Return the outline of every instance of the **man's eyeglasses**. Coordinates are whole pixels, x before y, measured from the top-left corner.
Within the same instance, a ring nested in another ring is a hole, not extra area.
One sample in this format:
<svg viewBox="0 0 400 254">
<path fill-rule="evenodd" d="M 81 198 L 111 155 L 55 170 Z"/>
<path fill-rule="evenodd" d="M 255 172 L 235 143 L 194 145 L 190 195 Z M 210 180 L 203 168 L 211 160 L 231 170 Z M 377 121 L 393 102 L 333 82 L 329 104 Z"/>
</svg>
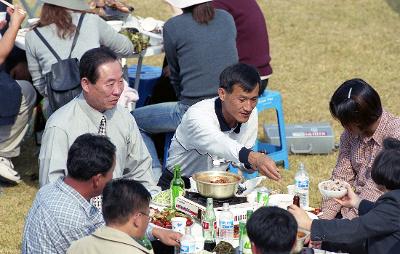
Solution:
<svg viewBox="0 0 400 254">
<path fill-rule="evenodd" d="M 149 213 L 139 212 L 137 213 L 144 216 L 145 216 L 149 219 L 147 220 L 150 220 L 150 216 Z"/>
</svg>

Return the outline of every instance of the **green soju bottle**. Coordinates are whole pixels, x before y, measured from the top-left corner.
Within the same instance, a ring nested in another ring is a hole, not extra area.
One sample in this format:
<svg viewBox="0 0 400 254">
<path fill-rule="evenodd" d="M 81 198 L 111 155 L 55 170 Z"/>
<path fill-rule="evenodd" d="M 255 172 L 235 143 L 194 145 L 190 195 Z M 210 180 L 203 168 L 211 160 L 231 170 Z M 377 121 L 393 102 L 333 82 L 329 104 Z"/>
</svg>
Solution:
<svg viewBox="0 0 400 254">
<path fill-rule="evenodd" d="M 240 228 L 240 230 L 243 230 L 240 233 L 240 248 L 239 252 L 245 254 L 251 254 L 252 252 L 251 247 L 251 243 L 248 237 L 246 227 L 243 222 Z M 247 213 L 247 222 L 253 213 L 253 211 L 252 210 L 248 210 Z"/>
<path fill-rule="evenodd" d="M 203 236 L 205 240 L 204 249 L 211 252 L 215 248 L 216 244 L 216 231 L 217 225 L 215 212 L 213 206 L 213 198 L 207 198 L 207 205 L 206 210 L 202 215 L 202 220 Z"/>
<path fill-rule="evenodd" d="M 175 165 L 174 168 L 174 175 L 170 185 L 171 196 L 170 201 L 171 199 L 171 208 L 175 209 L 175 202 L 177 197 L 182 196 L 184 195 L 185 187 L 183 179 L 181 178 L 181 174 L 180 165 Z"/>
<path fill-rule="evenodd" d="M 143 246 L 149 250 L 153 250 L 152 249 L 151 241 L 147 238 L 146 234 L 141 240 L 140 242 L 142 246 Z"/>
</svg>

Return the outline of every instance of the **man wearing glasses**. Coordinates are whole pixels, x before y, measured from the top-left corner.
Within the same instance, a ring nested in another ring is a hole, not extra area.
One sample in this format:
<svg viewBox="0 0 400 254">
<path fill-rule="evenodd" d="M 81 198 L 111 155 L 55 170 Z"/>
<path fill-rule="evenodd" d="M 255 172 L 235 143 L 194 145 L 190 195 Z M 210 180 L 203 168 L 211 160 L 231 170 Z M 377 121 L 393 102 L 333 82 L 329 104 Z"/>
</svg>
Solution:
<svg viewBox="0 0 400 254">
<path fill-rule="evenodd" d="M 149 221 L 149 206 L 151 195 L 142 184 L 133 180 L 125 179 L 119 179 L 112 181 L 105 186 L 103 193 L 103 205 L 102 207 L 103 215 L 106 225 L 98 229 L 91 235 L 74 242 L 68 250 L 66 254 L 76 254 L 83 253 L 87 254 L 115 253 L 126 253 L 141 254 L 145 253 L 149 254 L 153 252 L 137 242 L 144 237 Z"/>
<path fill-rule="evenodd" d="M 143 191 L 143 185 L 130 181 L 133 185 L 134 195 L 130 196 L 130 192 L 121 187 L 124 191 L 114 191 L 113 184 L 105 194 L 106 202 L 102 208 L 103 213 L 91 204 L 88 200 L 101 194 L 107 183 L 111 181 L 116 162 L 115 158 L 116 148 L 106 136 L 87 133 L 77 137 L 68 152 L 67 161 L 68 175 L 59 177 L 54 183 L 50 183 L 40 188 L 26 219 L 23 238 L 22 249 L 22 254 L 66 253 L 72 242 L 91 234 L 104 225 L 104 221 L 109 225 L 121 225 L 126 223 L 126 229 L 129 235 L 138 236 L 143 236 L 144 231 L 150 240 L 157 238 L 166 245 L 178 245 L 180 234 L 169 230 L 158 228 L 148 223 L 149 195 L 147 191 Z M 130 252 L 118 251 L 114 253 L 128 253 Z M 119 193 L 119 198 L 113 197 Z M 131 218 L 132 214 L 136 215 Z"/>
</svg>

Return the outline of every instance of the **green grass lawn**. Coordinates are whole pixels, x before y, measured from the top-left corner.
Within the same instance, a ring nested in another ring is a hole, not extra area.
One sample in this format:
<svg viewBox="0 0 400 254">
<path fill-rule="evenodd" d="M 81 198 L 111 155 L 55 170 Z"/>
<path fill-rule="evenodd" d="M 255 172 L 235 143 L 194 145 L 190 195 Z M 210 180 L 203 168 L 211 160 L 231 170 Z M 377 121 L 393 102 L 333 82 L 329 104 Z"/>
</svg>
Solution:
<svg viewBox="0 0 400 254">
<path fill-rule="evenodd" d="M 400 115 L 400 108 L 395 101 L 400 97 L 400 78 L 399 74 L 400 58 L 400 2 L 396 0 L 329 0 L 267 0 L 259 2 L 267 20 L 274 73 L 270 80 L 269 88 L 282 92 L 286 123 L 295 123 L 329 121 L 334 127 L 337 142 L 342 129 L 331 117 L 328 108 L 329 99 L 333 92 L 343 81 L 356 77 L 362 78 L 374 86 L 380 94 L 384 107 L 396 115 Z M 31 181 L 30 175 L 37 172 L 37 161 L 36 148 L 32 139 L 27 139 L 22 147 L 22 155 L 14 161 L 16 167 L 24 176 L 24 182 L 17 186 L 3 187 L 0 196 L 0 253 L 19 253 L 20 249 L 24 219 L 37 190 L 37 181 Z M 292 183 L 299 162 L 304 162 L 311 178 L 310 201 L 312 206 L 319 206 L 321 197 L 317 188 L 318 182 L 329 177 L 336 160 L 337 152 L 329 155 L 298 155 L 289 157 L 291 166 L 289 171 L 283 171 L 283 180 L 279 183 L 268 181 L 264 184 L 271 188 L 286 192 L 286 185 Z M 168 7 L 163 5 L 162 1 L 147 0 L 145 1 L 132 1 L 137 15 L 145 17 L 150 16 L 159 19 L 166 20 L 171 14 Z M 145 58 L 145 64 L 161 65 L 163 56 Z M 273 121 L 269 114 L 262 117 L 261 126 L 264 120 Z"/>
</svg>

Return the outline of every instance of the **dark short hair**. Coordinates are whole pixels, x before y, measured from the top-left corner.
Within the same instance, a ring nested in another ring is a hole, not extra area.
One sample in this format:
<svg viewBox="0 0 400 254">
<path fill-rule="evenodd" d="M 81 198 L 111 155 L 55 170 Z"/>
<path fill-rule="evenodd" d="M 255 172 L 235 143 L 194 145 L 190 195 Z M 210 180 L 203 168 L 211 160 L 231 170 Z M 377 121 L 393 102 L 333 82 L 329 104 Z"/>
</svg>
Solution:
<svg viewBox="0 0 400 254">
<path fill-rule="evenodd" d="M 292 214 L 285 210 L 278 207 L 262 207 L 257 210 L 254 213 L 250 218 L 246 225 L 248 236 L 251 242 L 253 242 L 259 250 L 260 249 L 263 253 L 273 254 L 289 253 L 292 249 L 296 240 L 298 226 L 296 221 Z"/>
<path fill-rule="evenodd" d="M 330 109 L 331 115 L 341 123 L 345 127 L 351 124 L 355 125 L 361 130 L 367 129 L 369 127 L 379 119 L 382 114 L 382 107 L 379 95 L 373 87 L 363 80 L 356 78 L 357 79 L 352 79 L 345 82 L 335 91 L 330 101 Z"/>
<path fill-rule="evenodd" d="M 238 63 L 227 67 L 224 69 L 220 75 L 220 87 L 224 89 L 229 93 L 232 93 L 234 85 L 238 85 L 243 88 L 244 91 L 249 92 L 253 91 L 256 87 L 260 87 L 261 81 L 260 76 L 256 68 L 250 65 L 242 63 Z"/>
<path fill-rule="evenodd" d="M 215 14 L 215 10 L 211 3 L 212 2 L 206 2 L 204 3 L 203 3 L 184 8 L 182 12 L 188 12 L 192 13 L 192 16 L 195 21 L 200 24 L 207 24 L 214 18 Z"/>
<path fill-rule="evenodd" d="M 371 172 L 371 176 L 373 180 L 376 184 L 385 186 L 385 188 L 389 190 L 393 190 L 400 189 L 400 141 L 396 139 L 392 138 L 386 138 L 383 143 L 384 148 L 377 156 L 374 161 Z"/>
<path fill-rule="evenodd" d="M 102 65 L 106 63 L 118 61 L 118 57 L 113 51 L 106 47 L 100 47 L 98 48 L 94 48 L 89 50 L 84 53 L 80 60 L 79 68 L 80 74 L 81 79 L 85 77 L 93 84 L 95 84 L 99 77 L 98 68 Z"/>
<path fill-rule="evenodd" d="M 132 214 L 138 212 L 145 212 L 144 208 L 148 207 L 151 199 L 151 195 L 144 186 L 140 183 L 134 180 L 128 179 L 119 179 L 108 182 L 103 191 L 102 210 L 103 216 L 105 221 L 107 225 L 112 224 L 116 224 L 120 225 L 126 223 L 129 219 Z"/>
<path fill-rule="evenodd" d="M 72 178 L 77 180 L 86 181 L 98 174 L 105 175 L 112 168 L 115 158 L 116 147 L 111 142 L 108 137 L 100 135 L 87 133 L 80 136 L 73 143 L 68 152 L 67 165 L 68 175 Z"/>
</svg>

